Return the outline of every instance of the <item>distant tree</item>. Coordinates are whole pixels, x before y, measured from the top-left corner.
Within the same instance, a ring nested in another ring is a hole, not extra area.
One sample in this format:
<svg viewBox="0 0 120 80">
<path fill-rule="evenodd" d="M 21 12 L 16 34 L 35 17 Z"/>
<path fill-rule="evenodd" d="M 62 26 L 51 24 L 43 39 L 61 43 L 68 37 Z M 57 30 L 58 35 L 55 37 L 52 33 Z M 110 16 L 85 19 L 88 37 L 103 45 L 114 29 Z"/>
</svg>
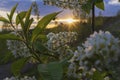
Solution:
<svg viewBox="0 0 120 80">
<path fill-rule="evenodd" d="M 77 8 L 77 9 L 82 8 L 85 12 L 89 14 L 91 11 L 92 13 L 92 23 L 91 28 L 92 32 L 94 32 L 95 20 L 95 7 L 99 8 L 100 9 L 104 10 L 104 4 L 103 0 L 43 0 L 45 4 L 51 5 L 54 1 L 54 5 L 55 5 L 59 7 L 72 9 Z"/>
<path fill-rule="evenodd" d="M 98 15 L 95 19 L 95 26 L 98 26 L 94 28 L 96 29 L 94 30 L 98 31 L 99 31 L 99 30 L 101 27 L 104 21 L 104 19 L 102 15 L 102 11 L 99 11 Z"/>
<path fill-rule="evenodd" d="M 100 18 L 102 16 L 102 12 L 100 11 L 98 15 Z"/>
<path fill-rule="evenodd" d="M 118 10 L 117 15 L 118 16 L 120 16 L 120 10 Z"/>
<path fill-rule="evenodd" d="M 8 23 L 4 22 L 2 26 L 2 31 L 10 31 L 11 29 L 10 25 Z"/>
</svg>

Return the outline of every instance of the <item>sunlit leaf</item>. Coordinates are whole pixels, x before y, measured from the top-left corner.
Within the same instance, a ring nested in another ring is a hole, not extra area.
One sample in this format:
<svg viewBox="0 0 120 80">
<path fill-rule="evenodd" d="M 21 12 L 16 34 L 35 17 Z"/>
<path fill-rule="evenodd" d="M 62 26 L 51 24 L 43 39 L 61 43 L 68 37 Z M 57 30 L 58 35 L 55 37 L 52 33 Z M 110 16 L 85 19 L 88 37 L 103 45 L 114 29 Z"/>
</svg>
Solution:
<svg viewBox="0 0 120 80">
<path fill-rule="evenodd" d="M 32 7 L 30 7 L 30 8 L 27 12 L 26 17 L 26 19 L 27 21 L 30 17 L 32 9 Z"/>
<path fill-rule="evenodd" d="M 26 11 L 22 11 L 24 12 L 21 12 L 17 15 L 16 20 L 16 25 L 18 25 L 20 23 L 19 16 L 21 20 L 22 18 L 22 21 L 25 17 L 27 12 Z"/>
<path fill-rule="evenodd" d="M 25 31 L 24 28 L 24 23 L 25 25 L 23 18 L 22 20 L 20 16 L 18 16 L 19 22 L 23 31 Z"/>
<path fill-rule="evenodd" d="M 7 12 L 7 16 L 9 20 L 10 18 L 10 16 Z"/>
<path fill-rule="evenodd" d="M 60 13 L 61 12 L 54 12 L 56 13 L 49 14 L 44 17 L 39 21 L 32 34 L 32 39 L 31 40 L 32 42 L 37 39 L 37 38 L 41 32 L 45 29 L 52 19 L 53 20 L 56 16 L 56 15 Z"/>
<path fill-rule="evenodd" d="M 95 6 L 100 9 L 104 10 L 104 2 L 99 2 L 101 3 L 96 3 Z"/>
<path fill-rule="evenodd" d="M 11 10 L 9 19 L 10 19 L 11 22 L 13 17 L 13 16 L 16 9 L 18 5 L 17 3 Z"/>
<path fill-rule="evenodd" d="M 34 19 L 32 18 L 31 18 L 28 23 L 26 32 L 28 32 L 30 28 L 32 23 L 33 23 Z"/>
<path fill-rule="evenodd" d="M 9 22 L 6 18 L 2 17 L 0 17 L 0 21 L 7 23 L 9 23 Z"/>
<path fill-rule="evenodd" d="M 13 34 L 0 34 L 0 39 L 11 40 L 21 40 L 19 37 Z"/>
<path fill-rule="evenodd" d="M 38 37 L 38 39 L 45 40 L 47 40 L 47 36 L 42 34 L 41 33 Z"/>
<path fill-rule="evenodd" d="M 31 21 L 30 19 L 32 8 L 31 6 L 30 9 L 27 11 L 25 20 L 25 24 L 24 28 L 25 26 L 25 31 L 29 29 L 31 25 L 32 22 L 33 22 L 32 18 Z M 29 22 L 30 20 L 31 22 Z"/>
</svg>

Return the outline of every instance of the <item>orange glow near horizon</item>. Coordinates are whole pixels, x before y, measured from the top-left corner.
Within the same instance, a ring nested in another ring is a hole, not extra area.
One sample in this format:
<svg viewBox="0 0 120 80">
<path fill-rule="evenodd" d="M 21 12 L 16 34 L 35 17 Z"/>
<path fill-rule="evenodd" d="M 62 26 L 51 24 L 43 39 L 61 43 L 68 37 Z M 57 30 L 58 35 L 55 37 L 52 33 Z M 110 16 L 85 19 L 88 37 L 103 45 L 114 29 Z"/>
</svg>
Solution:
<svg viewBox="0 0 120 80">
<path fill-rule="evenodd" d="M 82 20 L 78 19 L 70 18 L 67 18 L 63 19 L 56 19 L 55 21 L 59 23 L 63 23 L 67 28 L 69 30 L 71 30 L 76 27 L 76 23 L 78 23 Z"/>
<path fill-rule="evenodd" d="M 77 21 L 71 18 L 67 19 L 66 22 L 70 24 L 75 22 Z"/>
<path fill-rule="evenodd" d="M 54 20 L 60 22 L 65 22 L 69 24 L 71 24 L 75 22 L 77 22 L 81 21 L 76 19 L 70 18 L 66 19 L 62 19 Z"/>
</svg>

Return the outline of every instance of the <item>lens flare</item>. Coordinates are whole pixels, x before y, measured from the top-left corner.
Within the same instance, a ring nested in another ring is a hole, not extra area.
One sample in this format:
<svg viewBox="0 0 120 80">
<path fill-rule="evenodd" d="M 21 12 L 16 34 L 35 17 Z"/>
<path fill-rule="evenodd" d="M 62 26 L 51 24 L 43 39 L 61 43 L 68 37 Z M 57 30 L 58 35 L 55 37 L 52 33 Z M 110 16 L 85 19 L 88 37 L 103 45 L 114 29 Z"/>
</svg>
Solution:
<svg viewBox="0 0 120 80">
<path fill-rule="evenodd" d="M 71 24 L 79 21 L 80 20 L 70 18 L 66 19 L 59 19 L 55 21 L 61 22 L 65 23 L 64 22 L 68 24 Z"/>
<path fill-rule="evenodd" d="M 68 19 L 66 19 L 66 22 L 70 24 L 74 22 L 75 22 L 77 21 L 71 18 Z"/>
</svg>

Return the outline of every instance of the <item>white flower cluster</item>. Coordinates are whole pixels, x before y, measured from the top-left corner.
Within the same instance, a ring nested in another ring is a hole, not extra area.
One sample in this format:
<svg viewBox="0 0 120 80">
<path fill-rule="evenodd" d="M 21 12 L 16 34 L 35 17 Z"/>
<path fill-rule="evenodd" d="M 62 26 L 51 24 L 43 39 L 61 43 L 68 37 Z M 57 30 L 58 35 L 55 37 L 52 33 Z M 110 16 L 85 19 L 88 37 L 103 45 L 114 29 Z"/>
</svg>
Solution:
<svg viewBox="0 0 120 80">
<path fill-rule="evenodd" d="M 113 35 L 112 37 L 112 33 L 111 35 L 107 30 L 106 32 L 100 31 L 98 32 L 100 33 L 94 32 L 94 34 L 90 36 L 91 37 L 87 39 L 83 45 L 83 46 L 85 49 L 85 53 L 88 58 L 93 57 L 93 55 L 96 55 L 104 57 L 102 58 L 104 59 L 108 59 L 108 58 L 116 61 L 118 58 L 118 56 L 120 52 L 120 48 L 119 44 L 120 40 L 119 39 L 114 37 Z"/>
<path fill-rule="evenodd" d="M 105 77 L 104 80 L 111 80 L 109 77 Z"/>
<path fill-rule="evenodd" d="M 8 77 L 2 80 L 37 80 L 34 75 L 33 77 L 24 76 L 23 78 L 14 77 L 8 78 Z"/>
<path fill-rule="evenodd" d="M 62 46 L 66 45 L 76 40 L 77 36 L 76 38 L 77 33 L 75 32 L 60 32 L 56 34 L 51 32 L 51 34 L 50 32 L 47 36 L 48 40 L 47 45 L 50 50 L 55 50 Z"/>
<path fill-rule="evenodd" d="M 47 36 L 48 39 L 47 44 L 48 49 L 52 51 L 56 52 L 61 55 L 59 56 L 61 57 L 65 57 L 62 55 L 67 55 L 65 54 L 70 53 L 74 52 L 71 50 L 69 45 L 77 39 L 77 33 L 75 32 L 62 32 L 56 33 L 56 34 L 51 32 L 51 34 L 50 32 Z"/>
<path fill-rule="evenodd" d="M 13 54 L 16 58 L 19 57 L 27 57 L 31 56 L 29 50 L 25 44 L 21 41 L 15 40 L 7 40 L 7 44 L 8 48 Z M 12 34 L 16 34 L 14 35 L 20 36 L 18 35 L 14 32 L 10 33 Z"/>
<path fill-rule="evenodd" d="M 85 72 L 81 75 L 85 75 L 86 70 L 87 71 L 90 72 L 91 75 L 94 71 L 93 70 L 91 74 L 91 70 L 93 69 L 97 70 L 101 70 L 105 67 L 109 66 L 109 63 L 115 61 L 117 61 L 120 55 L 120 40 L 117 38 L 116 38 L 109 33 L 108 31 L 105 32 L 101 31 L 97 32 L 99 33 L 95 32 L 93 33 L 95 34 L 90 35 L 90 37 L 86 39 L 88 40 L 84 41 L 86 42 L 82 44 L 82 47 L 78 47 L 78 51 L 77 49 L 74 53 L 74 56 L 71 58 L 70 63 L 71 63 L 69 67 L 68 73 L 70 74 L 68 75 L 74 75 L 80 76 L 80 73 L 78 71 L 82 70 L 80 69 L 82 68 Z M 78 73 L 76 73 L 77 71 Z M 77 74 L 79 73 L 79 75 Z"/>
</svg>

